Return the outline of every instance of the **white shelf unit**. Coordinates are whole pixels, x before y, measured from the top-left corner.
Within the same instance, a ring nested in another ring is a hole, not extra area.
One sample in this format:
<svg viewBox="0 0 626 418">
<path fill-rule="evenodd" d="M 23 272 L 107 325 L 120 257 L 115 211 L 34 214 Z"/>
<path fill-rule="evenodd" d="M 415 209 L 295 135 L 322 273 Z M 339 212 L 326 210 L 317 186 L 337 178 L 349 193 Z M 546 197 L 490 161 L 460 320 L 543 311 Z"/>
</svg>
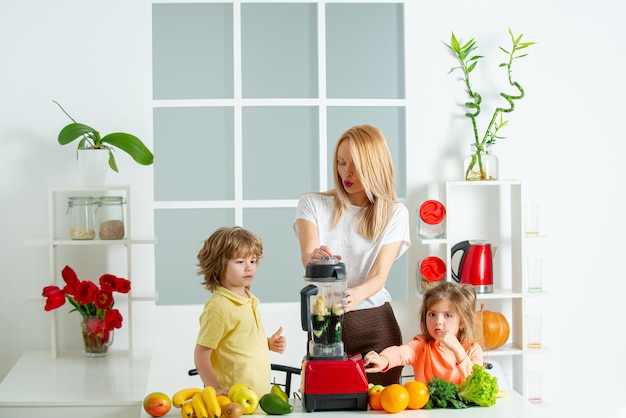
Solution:
<svg viewBox="0 0 626 418">
<path fill-rule="evenodd" d="M 126 303 L 121 307 L 126 309 L 122 327 L 115 333 L 126 332 L 128 340 L 128 355 L 132 357 L 133 351 L 133 302 L 140 301 L 155 301 L 157 297 L 154 291 L 137 292 L 134 286 L 132 275 L 132 246 L 142 244 L 152 245 L 156 243 L 156 237 L 133 238 L 131 226 L 131 193 L 130 186 L 53 186 L 48 189 L 48 238 L 29 240 L 24 245 L 47 245 L 48 259 L 48 284 L 64 287 L 61 275 L 59 250 L 63 248 L 68 249 L 73 253 L 79 253 L 89 248 L 94 249 L 117 249 L 121 248 L 125 258 L 125 278 L 131 281 L 131 291 L 125 296 L 118 293 L 114 294 L 116 306 Z M 92 240 L 73 240 L 69 238 L 69 221 L 66 214 L 67 198 L 69 196 L 88 196 L 121 195 L 125 198 L 124 211 L 125 235 L 124 239 L 102 240 L 97 237 Z M 59 321 L 59 316 L 68 314 L 57 309 L 50 312 L 51 356 L 56 359 L 60 352 L 58 339 Z M 43 296 L 28 296 L 26 301 L 44 301 Z M 90 280 L 96 278 L 109 271 L 93 271 Z"/>
<path fill-rule="evenodd" d="M 485 240 L 491 243 L 494 250 L 494 292 L 478 294 L 478 308 L 484 303 L 485 309 L 502 313 L 509 323 L 511 332 L 508 341 L 501 347 L 484 353 L 485 359 L 491 358 L 500 362 L 509 377 L 512 389 L 526 397 L 528 389 L 526 383 L 526 360 L 529 353 L 537 350 L 528 348 L 524 319 L 526 315 L 527 298 L 537 295 L 528 293 L 525 272 L 524 253 L 525 237 L 523 228 L 523 197 L 522 182 L 518 180 L 501 180 L 497 181 L 447 181 L 440 187 L 439 198 L 446 208 L 446 229 L 444 238 L 432 239 L 419 239 L 421 244 L 429 246 L 430 255 L 437 255 L 446 262 L 447 281 L 452 281 L 451 268 L 451 248 L 458 242 L 468 240 Z"/>
</svg>

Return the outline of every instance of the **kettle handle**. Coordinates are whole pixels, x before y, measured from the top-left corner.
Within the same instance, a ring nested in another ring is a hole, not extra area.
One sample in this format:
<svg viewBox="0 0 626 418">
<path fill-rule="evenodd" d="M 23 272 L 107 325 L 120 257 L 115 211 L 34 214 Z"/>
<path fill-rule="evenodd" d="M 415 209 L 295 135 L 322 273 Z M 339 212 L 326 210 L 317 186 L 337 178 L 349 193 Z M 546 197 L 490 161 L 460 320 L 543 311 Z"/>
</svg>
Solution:
<svg viewBox="0 0 626 418">
<path fill-rule="evenodd" d="M 451 261 L 450 270 L 452 279 L 456 282 L 460 284 L 460 278 L 458 277 L 458 273 L 466 255 L 467 251 L 470 247 L 469 239 L 458 243 L 453 246 L 451 250 Z M 459 251 L 464 251 L 459 262 L 457 272 L 454 271 L 452 264 L 452 259 L 454 254 Z"/>
<path fill-rule="evenodd" d="M 316 295 L 318 292 L 318 287 L 312 284 L 306 286 L 300 291 L 301 297 L 301 319 L 302 329 L 305 331 L 313 331 L 311 315 L 310 296 Z"/>
</svg>

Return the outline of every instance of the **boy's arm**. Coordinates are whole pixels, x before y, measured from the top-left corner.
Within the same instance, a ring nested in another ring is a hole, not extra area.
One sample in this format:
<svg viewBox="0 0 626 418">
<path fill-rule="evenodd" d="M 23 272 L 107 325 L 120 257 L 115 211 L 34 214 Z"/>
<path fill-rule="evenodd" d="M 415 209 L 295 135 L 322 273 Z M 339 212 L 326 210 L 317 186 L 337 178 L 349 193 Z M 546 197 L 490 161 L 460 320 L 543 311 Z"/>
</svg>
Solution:
<svg viewBox="0 0 626 418">
<path fill-rule="evenodd" d="M 284 353 L 286 346 L 286 338 L 280 334 L 282 334 L 282 327 L 279 328 L 273 335 L 268 338 L 268 346 L 269 350 L 279 353 Z"/>
<path fill-rule="evenodd" d="M 211 356 L 213 349 L 197 344 L 196 344 L 194 352 L 194 360 L 197 371 L 202 381 L 204 386 L 211 386 L 215 388 L 218 395 L 227 395 L 228 391 L 228 388 L 221 388 L 218 382 L 211 363 Z"/>
</svg>

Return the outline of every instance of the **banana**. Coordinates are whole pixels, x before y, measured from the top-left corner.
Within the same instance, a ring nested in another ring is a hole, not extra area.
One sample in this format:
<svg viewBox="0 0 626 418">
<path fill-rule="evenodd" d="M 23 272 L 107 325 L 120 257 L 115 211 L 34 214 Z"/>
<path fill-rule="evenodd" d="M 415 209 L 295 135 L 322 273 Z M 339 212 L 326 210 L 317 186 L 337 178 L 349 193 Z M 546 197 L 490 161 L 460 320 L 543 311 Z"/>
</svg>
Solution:
<svg viewBox="0 0 626 418">
<path fill-rule="evenodd" d="M 182 408 L 183 405 L 187 400 L 191 399 L 193 395 L 197 393 L 202 392 L 202 389 L 198 388 L 187 388 L 177 391 L 172 397 L 172 404 L 177 408 Z"/>
<path fill-rule="evenodd" d="M 187 401 L 182 405 L 181 410 L 181 414 L 182 418 L 192 418 L 194 414 L 194 411 L 193 406 L 191 401 Z"/>
<path fill-rule="evenodd" d="M 220 418 L 222 413 L 220 405 L 217 398 L 217 394 L 215 388 L 211 386 L 207 386 L 203 388 L 202 396 L 203 400 L 207 408 L 209 418 Z"/>
<path fill-rule="evenodd" d="M 191 400 L 194 412 L 197 418 L 209 418 L 208 411 L 203 399 L 202 394 L 202 390 L 193 395 L 192 400 Z"/>
</svg>

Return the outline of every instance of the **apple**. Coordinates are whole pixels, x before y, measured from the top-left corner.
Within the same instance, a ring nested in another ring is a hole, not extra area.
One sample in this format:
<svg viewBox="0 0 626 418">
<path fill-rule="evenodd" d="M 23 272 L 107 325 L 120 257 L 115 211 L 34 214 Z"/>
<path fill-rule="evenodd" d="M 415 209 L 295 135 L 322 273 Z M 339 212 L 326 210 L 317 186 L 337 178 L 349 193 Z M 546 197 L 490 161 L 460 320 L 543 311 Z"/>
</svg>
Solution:
<svg viewBox="0 0 626 418">
<path fill-rule="evenodd" d="M 160 417 L 166 414 L 170 411 L 171 407 L 171 401 L 168 395 L 161 392 L 154 392 L 147 395 L 144 399 L 143 403 L 143 407 L 146 413 L 153 417 Z"/>
<path fill-rule="evenodd" d="M 236 402 L 232 402 L 225 404 L 222 408 L 222 417 L 227 418 L 237 418 L 241 417 L 244 413 L 244 409 L 243 406 Z"/>
<path fill-rule="evenodd" d="M 243 388 L 234 393 L 232 397 L 228 396 L 232 401 L 240 404 L 243 408 L 243 413 L 247 415 L 254 413 L 257 408 L 259 404 L 259 398 L 256 392 L 249 388 Z"/>
<path fill-rule="evenodd" d="M 228 395 L 227 393 L 228 398 L 232 400 L 235 393 L 241 389 L 252 389 L 249 385 L 241 383 L 238 383 L 233 385 L 229 388 Z"/>
<path fill-rule="evenodd" d="M 382 392 L 382 391 L 384 388 L 385 387 L 379 384 L 375 384 L 377 385 L 372 385 L 368 390 L 368 394 L 371 394 L 375 392 Z"/>
</svg>

